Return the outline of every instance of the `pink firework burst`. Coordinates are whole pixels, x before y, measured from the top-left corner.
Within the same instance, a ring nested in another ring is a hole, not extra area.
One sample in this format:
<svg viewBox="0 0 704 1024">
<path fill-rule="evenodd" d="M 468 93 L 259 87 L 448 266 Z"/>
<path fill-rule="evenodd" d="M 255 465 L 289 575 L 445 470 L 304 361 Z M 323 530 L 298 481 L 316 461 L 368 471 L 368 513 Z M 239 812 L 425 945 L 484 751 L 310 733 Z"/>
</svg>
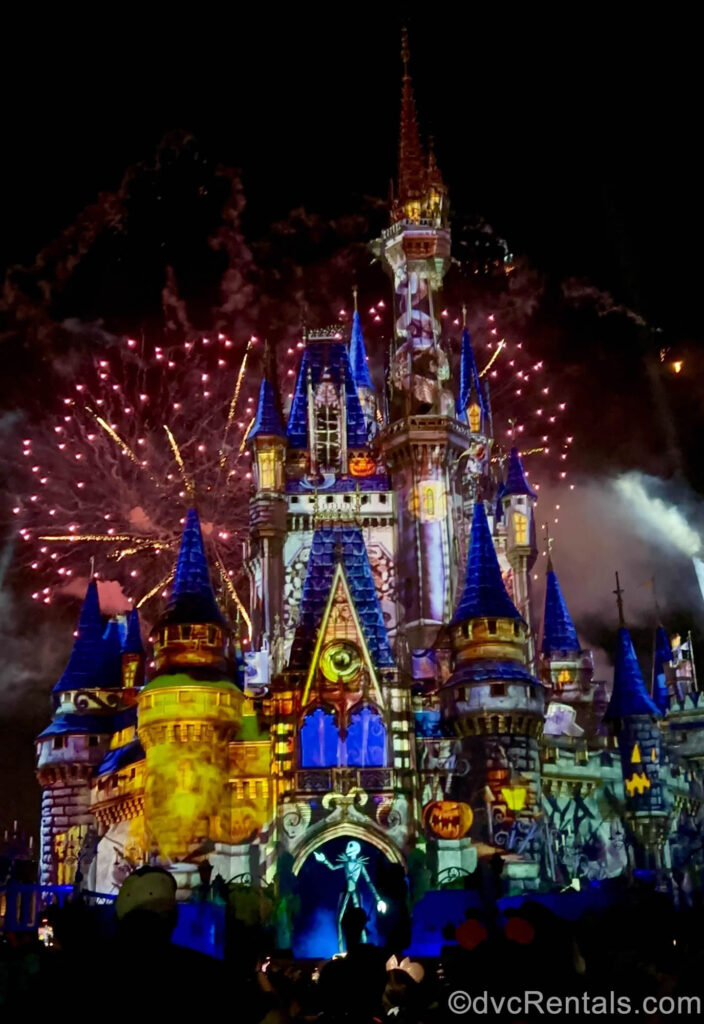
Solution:
<svg viewBox="0 0 704 1024">
<path fill-rule="evenodd" d="M 27 564 L 37 579 L 33 598 L 48 604 L 57 593 L 72 593 L 72 580 L 87 577 L 91 566 L 98 577 L 119 581 L 129 601 L 150 613 L 149 603 L 160 601 L 169 584 L 186 511 L 192 504 L 198 508 L 215 583 L 225 600 L 245 619 L 246 581 L 242 562 L 251 475 L 245 437 L 255 414 L 258 373 L 250 371 L 258 340 L 252 337 L 244 350 L 224 334 L 189 339 L 181 345 L 165 347 L 129 338 L 90 357 L 70 389 L 57 397 L 55 409 L 36 432 L 24 436 L 21 443 L 21 480 L 12 510 Z"/>
</svg>

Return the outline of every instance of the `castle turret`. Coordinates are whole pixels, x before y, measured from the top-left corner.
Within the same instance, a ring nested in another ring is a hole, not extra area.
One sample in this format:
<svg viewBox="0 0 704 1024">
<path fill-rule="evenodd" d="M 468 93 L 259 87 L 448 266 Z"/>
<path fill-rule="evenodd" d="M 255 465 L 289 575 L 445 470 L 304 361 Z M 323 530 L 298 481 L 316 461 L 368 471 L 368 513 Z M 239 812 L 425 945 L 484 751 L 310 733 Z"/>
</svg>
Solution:
<svg viewBox="0 0 704 1024">
<path fill-rule="evenodd" d="M 271 644 L 273 631 L 277 621 L 281 621 L 284 584 L 283 550 L 286 534 L 285 464 L 287 443 L 286 433 L 279 411 L 272 366 L 268 365 L 261 383 L 255 422 L 247 438 L 253 457 L 255 492 L 250 502 L 251 552 L 249 563 L 251 582 L 251 606 L 254 648 L 258 650 L 262 645 L 262 635 L 266 633 L 267 643 Z"/>
<path fill-rule="evenodd" d="M 244 696 L 234 681 L 234 668 L 225 657 L 226 626 L 212 590 L 197 512 L 190 510 L 187 515 L 172 589 L 164 614 L 155 627 L 154 648 L 157 672 L 139 694 L 138 735 L 146 754 L 145 789 L 145 818 L 148 844 L 152 852 L 175 861 L 182 858 L 201 840 L 227 841 L 229 833 L 226 818 L 228 774 L 228 743 L 240 724 Z"/>
<path fill-rule="evenodd" d="M 507 531 L 506 552 L 513 574 L 513 587 L 515 603 L 528 628 L 528 647 L 529 663 L 532 664 L 535 655 L 531 620 L 530 571 L 537 557 L 537 550 L 534 511 L 537 495 L 528 483 L 521 458 L 517 448 L 513 447 L 509 455 L 507 476 L 501 491 L 501 499 Z"/>
<path fill-rule="evenodd" d="M 90 791 L 92 775 L 108 748 L 114 712 L 120 708 L 120 666 L 121 650 L 117 623 L 110 624 L 107 633 L 101 616 L 96 582 L 92 580 L 89 584 L 80 614 L 73 647 L 66 669 L 52 690 L 53 721 L 37 738 L 38 767 L 37 776 L 43 791 L 42 798 L 40 881 L 44 884 L 73 882 L 81 849 L 89 829 L 95 824 L 90 808 Z"/>
<path fill-rule="evenodd" d="M 540 644 L 539 663 L 541 680 L 550 691 L 551 699 L 564 703 L 573 704 L 583 701 L 590 691 L 593 672 L 593 659 L 591 651 L 582 649 L 575 627 L 562 592 L 558 577 L 553 566 L 551 553 L 548 557 L 545 585 L 545 601 Z"/>
<path fill-rule="evenodd" d="M 539 832 L 537 822 L 540 806 L 540 765 L 538 741 L 544 714 L 543 686 L 528 670 L 527 625 L 505 590 L 483 503 L 475 504 L 464 590 L 450 627 L 456 667 L 442 691 L 443 715 L 458 734 L 457 762 L 467 769 L 454 775 L 452 796 L 471 805 L 474 815 L 473 838 L 513 854 L 520 854 L 520 864 L 509 864 L 509 874 L 518 879 L 535 879 L 538 873 Z"/>
<path fill-rule="evenodd" d="M 662 750 L 660 724 L 661 712 L 647 691 L 629 631 L 625 627 L 620 584 L 616 575 L 620 625 L 614 667 L 614 681 L 612 694 L 605 717 L 610 724 L 618 744 L 623 779 L 626 822 L 635 840 L 634 857 L 638 867 L 662 867 L 662 855 L 668 823 L 661 778 L 662 764 Z"/>
</svg>

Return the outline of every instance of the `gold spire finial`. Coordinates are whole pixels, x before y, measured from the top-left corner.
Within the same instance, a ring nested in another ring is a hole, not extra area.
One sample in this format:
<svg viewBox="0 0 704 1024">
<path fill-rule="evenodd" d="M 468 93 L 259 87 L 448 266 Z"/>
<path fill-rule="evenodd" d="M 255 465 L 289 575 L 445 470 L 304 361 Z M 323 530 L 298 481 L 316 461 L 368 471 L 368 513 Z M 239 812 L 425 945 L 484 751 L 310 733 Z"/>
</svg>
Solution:
<svg viewBox="0 0 704 1024">
<path fill-rule="evenodd" d="M 617 604 L 619 620 L 619 628 L 625 628 L 625 623 L 623 605 L 623 596 L 624 592 L 620 585 L 619 574 L 615 571 L 616 588 L 613 592 L 617 600 Z"/>
<path fill-rule="evenodd" d="M 461 308 L 462 312 L 462 324 L 463 328 L 466 328 L 467 316 L 467 307 L 466 303 L 463 303 Z"/>
<path fill-rule="evenodd" d="M 354 312 L 358 312 L 358 288 L 356 284 L 354 284 L 352 290 L 353 298 Z"/>
</svg>

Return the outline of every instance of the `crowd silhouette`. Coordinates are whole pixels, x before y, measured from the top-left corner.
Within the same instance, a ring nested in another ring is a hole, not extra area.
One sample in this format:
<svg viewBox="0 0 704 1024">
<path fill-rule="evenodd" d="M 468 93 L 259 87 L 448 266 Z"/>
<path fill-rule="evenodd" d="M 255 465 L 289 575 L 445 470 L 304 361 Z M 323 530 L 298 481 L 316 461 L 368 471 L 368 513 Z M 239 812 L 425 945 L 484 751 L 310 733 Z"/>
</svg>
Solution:
<svg viewBox="0 0 704 1024">
<path fill-rule="evenodd" d="M 172 936 L 177 920 L 176 885 L 172 876 L 160 867 L 142 867 L 127 879 L 116 901 L 114 926 L 107 935 L 94 910 L 77 898 L 45 913 L 42 935 L 51 937 L 47 945 L 36 933 L 3 936 L 0 946 L 0 1020 L 44 1013 L 63 1020 L 63 1010 L 123 1020 L 128 1007 L 141 1019 L 195 1020 L 225 1008 L 234 1024 L 371 1024 L 387 1020 L 399 1024 L 420 1024 L 475 1019 L 526 1021 L 546 1019 L 546 1009 L 508 1000 L 528 992 L 561 1001 L 569 1018 L 624 1019 L 612 1000 L 627 997 L 644 1021 L 700 1015 L 704 1004 L 704 911 L 697 900 L 675 910 L 669 897 L 642 886 L 623 890 L 610 908 L 567 921 L 539 902 L 529 900 L 502 914 L 490 899 L 466 907 L 460 922 L 448 922 L 443 930 L 445 944 L 438 958 L 409 958 L 404 951 L 409 939 L 406 923 L 400 921 L 384 949 L 362 940 L 368 919 L 361 907 L 350 908 L 342 919 L 346 953 L 324 962 L 296 961 L 289 951 L 272 949 L 268 932 L 231 921 L 224 961 L 173 944 Z M 650 1012 L 640 1012 L 646 997 L 651 997 Z M 681 997 L 702 999 L 682 1007 Z M 463 891 L 457 890 L 457 906 L 462 906 Z"/>
</svg>

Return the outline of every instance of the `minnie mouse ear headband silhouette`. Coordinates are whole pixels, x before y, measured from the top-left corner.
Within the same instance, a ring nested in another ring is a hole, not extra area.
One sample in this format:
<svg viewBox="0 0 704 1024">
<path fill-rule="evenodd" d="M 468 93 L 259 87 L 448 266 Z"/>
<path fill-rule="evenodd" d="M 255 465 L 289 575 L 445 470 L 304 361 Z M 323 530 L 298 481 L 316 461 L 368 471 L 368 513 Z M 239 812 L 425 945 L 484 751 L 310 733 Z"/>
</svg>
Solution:
<svg viewBox="0 0 704 1024">
<path fill-rule="evenodd" d="M 413 961 L 406 957 L 399 962 L 396 956 L 392 955 L 386 963 L 386 971 L 400 970 L 406 973 L 416 982 L 420 983 L 424 976 L 424 969 L 421 964 Z"/>
</svg>

